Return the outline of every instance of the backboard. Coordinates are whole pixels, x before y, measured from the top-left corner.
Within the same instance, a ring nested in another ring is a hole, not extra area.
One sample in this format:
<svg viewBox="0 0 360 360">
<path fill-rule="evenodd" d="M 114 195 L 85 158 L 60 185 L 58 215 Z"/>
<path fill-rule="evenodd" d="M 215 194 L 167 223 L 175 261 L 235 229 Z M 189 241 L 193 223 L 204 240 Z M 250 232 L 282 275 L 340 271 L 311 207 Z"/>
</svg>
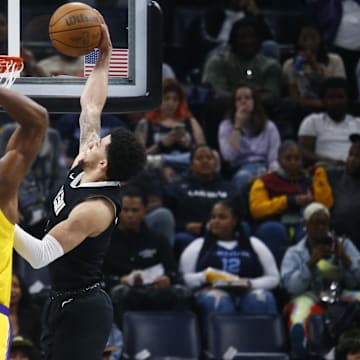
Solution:
<svg viewBox="0 0 360 360">
<path fill-rule="evenodd" d="M 61 57 L 50 41 L 48 34 L 48 26 L 51 15 L 58 7 L 69 1 L 47 0 L 6 0 L 2 8 L 8 29 L 7 44 L 0 45 L 0 53 L 15 56 L 22 56 L 25 61 L 25 70 L 12 86 L 13 89 L 31 97 L 48 108 L 48 111 L 54 113 L 74 113 L 80 111 L 79 99 L 86 80 L 96 59 L 96 52 L 77 58 L 67 58 Z M 77 0 L 92 6 L 100 11 L 109 27 L 111 37 L 113 44 L 113 58 L 114 64 L 111 68 L 109 79 L 109 88 L 108 97 L 104 112 L 119 113 L 138 111 L 145 111 L 157 107 L 161 100 L 162 34 L 162 18 L 161 11 L 156 2 L 149 0 Z M 32 66 L 32 60 L 27 49 L 35 56 L 37 66 Z M 116 56 L 121 58 L 121 69 L 116 65 Z"/>
</svg>

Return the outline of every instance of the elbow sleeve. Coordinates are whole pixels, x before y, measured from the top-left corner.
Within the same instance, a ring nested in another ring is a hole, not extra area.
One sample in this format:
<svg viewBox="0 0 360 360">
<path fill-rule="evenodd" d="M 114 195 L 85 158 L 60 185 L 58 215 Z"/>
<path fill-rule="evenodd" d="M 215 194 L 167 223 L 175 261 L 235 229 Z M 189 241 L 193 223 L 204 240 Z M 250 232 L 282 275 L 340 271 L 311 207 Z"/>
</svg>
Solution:
<svg viewBox="0 0 360 360">
<path fill-rule="evenodd" d="M 41 240 L 34 237 L 23 230 L 20 226 L 16 225 L 14 235 L 14 248 L 24 259 L 28 261 L 33 268 L 38 269 L 44 267 L 64 254 L 64 251 L 60 243 L 52 236 L 48 234 L 44 236 Z"/>
</svg>

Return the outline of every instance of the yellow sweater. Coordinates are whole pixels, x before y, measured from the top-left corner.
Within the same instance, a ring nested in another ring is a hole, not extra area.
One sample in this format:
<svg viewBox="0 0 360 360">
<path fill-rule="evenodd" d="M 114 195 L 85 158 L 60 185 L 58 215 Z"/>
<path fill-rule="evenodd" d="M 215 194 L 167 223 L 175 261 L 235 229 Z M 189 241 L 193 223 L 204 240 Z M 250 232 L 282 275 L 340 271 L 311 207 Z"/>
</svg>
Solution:
<svg viewBox="0 0 360 360">
<path fill-rule="evenodd" d="M 267 174 L 256 180 L 252 185 L 249 196 L 249 204 L 252 217 L 256 220 L 264 220 L 268 218 L 281 215 L 289 210 L 290 202 L 294 200 L 294 196 L 303 193 L 297 185 L 275 173 Z M 331 187 L 329 185 L 325 169 L 321 167 L 317 167 L 307 176 L 310 176 L 310 187 L 306 190 L 312 193 L 314 201 L 322 203 L 329 209 L 333 206 L 334 201 Z"/>
<path fill-rule="evenodd" d="M 14 225 L 10 223 L 1 210 L 0 211 L 0 303 L 8 307 L 10 303 L 11 286 L 12 280 L 12 257 L 14 237 Z"/>
</svg>

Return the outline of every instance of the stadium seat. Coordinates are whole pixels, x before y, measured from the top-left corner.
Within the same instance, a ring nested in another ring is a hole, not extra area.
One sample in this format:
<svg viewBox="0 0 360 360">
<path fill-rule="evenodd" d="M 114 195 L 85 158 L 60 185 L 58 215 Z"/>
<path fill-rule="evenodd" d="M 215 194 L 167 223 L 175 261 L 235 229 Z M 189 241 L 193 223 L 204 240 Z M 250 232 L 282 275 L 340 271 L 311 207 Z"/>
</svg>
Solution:
<svg viewBox="0 0 360 360">
<path fill-rule="evenodd" d="M 287 359 L 287 343 L 286 332 L 282 317 L 279 315 L 243 315 L 236 313 L 214 313 L 210 315 L 208 341 L 206 353 L 209 359 L 260 359 Z"/>
<path fill-rule="evenodd" d="M 177 359 L 195 360 L 199 359 L 201 352 L 199 332 L 196 316 L 190 312 L 128 312 L 124 314 L 123 324 L 124 346 L 123 359 L 163 359 L 173 357 Z"/>
<path fill-rule="evenodd" d="M 237 360 L 288 360 L 290 359 L 288 354 L 282 353 L 243 353 L 239 354 L 236 354 L 232 357 L 226 357 L 226 359 Z"/>
<path fill-rule="evenodd" d="M 290 239 L 285 226 L 279 222 L 275 221 L 266 221 L 261 224 L 256 228 L 255 232 L 255 236 L 262 240 L 268 247 L 274 256 L 277 263 L 280 266 L 284 254 L 286 250 L 290 243 Z"/>
</svg>

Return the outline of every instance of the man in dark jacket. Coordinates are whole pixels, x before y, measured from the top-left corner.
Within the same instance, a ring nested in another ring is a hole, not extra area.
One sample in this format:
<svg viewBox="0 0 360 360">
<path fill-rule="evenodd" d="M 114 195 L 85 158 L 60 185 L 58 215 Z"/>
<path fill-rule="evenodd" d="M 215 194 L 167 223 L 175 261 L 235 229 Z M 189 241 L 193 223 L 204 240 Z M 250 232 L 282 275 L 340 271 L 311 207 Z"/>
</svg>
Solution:
<svg viewBox="0 0 360 360">
<path fill-rule="evenodd" d="M 122 208 L 119 225 L 113 233 L 111 242 L 104 265 L 106 284 L 112 296 L 114 307 L 116 324 L 121 327 L 123 312 L 133 310 L 186 310 L 191 291 L 180 285 L 180 280 L 170 244 L 162 235 L 149 229 L 144 221 L 146 212 L 146 198 L 139 189 L 134 186 L 129 185 L 124 190 L 122 197 Z"/>
</svg>

